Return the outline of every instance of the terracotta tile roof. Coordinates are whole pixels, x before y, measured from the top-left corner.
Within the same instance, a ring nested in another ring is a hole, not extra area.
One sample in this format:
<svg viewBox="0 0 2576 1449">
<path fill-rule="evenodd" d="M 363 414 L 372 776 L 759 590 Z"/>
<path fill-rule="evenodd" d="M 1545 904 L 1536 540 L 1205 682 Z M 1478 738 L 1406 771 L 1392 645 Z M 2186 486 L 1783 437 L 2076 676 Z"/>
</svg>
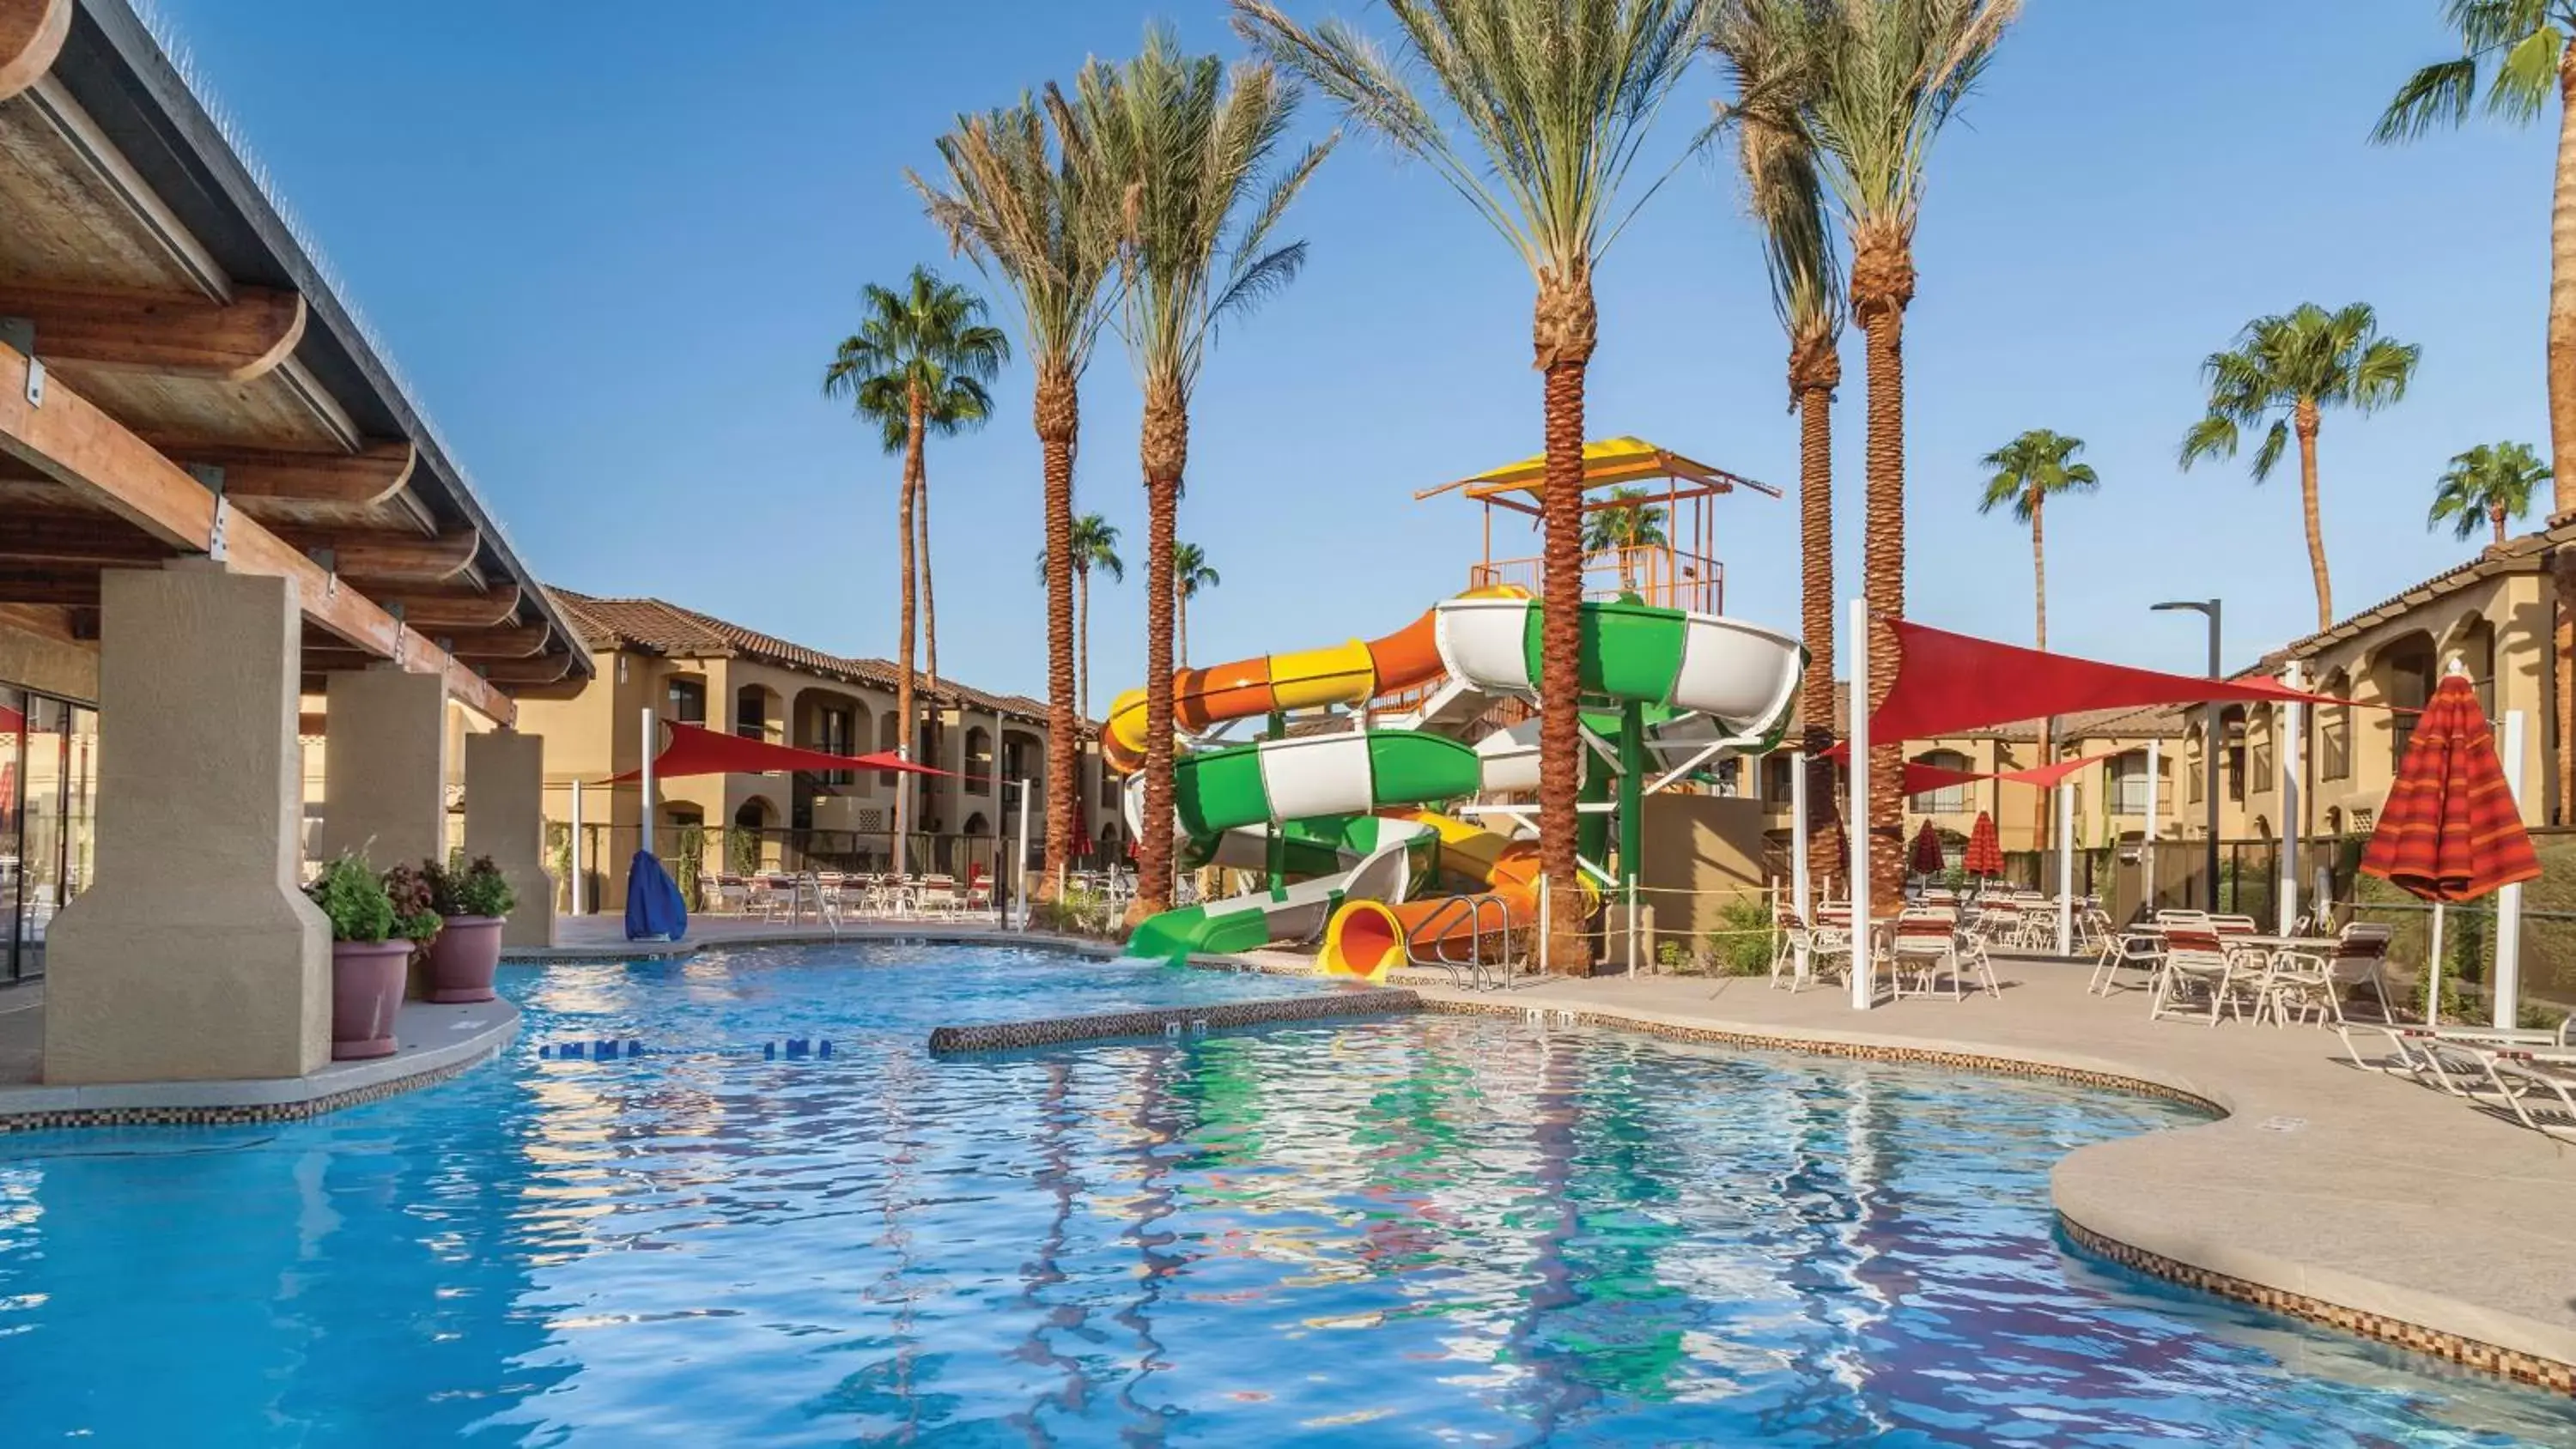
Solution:
<svg viewBox="0 0 2576 1449">
<path fill-rule="evenodd" d="M 592 649 L 634 648 L 671 657 L 739 657 L 816 674 L 827 678 L 893 690 L 900 680 L 897 666 L 886 660 L 833 655 L 655 598 L 597 598 L 554 587 L 549 590 Z M 993 695 L 950 680 L 941 680 L 937 696 L 945 704 L 1044 721 L 1048 708 L 1041 702 L 1015 695 Z"/>
</svg>

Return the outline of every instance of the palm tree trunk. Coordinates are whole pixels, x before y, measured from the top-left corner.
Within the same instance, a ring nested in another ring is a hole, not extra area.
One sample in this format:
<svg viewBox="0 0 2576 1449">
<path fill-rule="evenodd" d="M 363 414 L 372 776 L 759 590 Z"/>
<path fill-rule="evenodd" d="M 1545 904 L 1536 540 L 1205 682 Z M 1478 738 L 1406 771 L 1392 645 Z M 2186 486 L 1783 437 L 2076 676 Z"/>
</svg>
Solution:
<svg viewBox="0 0 2576 1449">
<path fill-rule="evenodd" d="M 1033 419 L 1042 446 L 1044 530 L 1046 558 L 1050 757 L 1047 761 L 1045 840 L 1037 897 L 1053 900 L 1058 872 L 1071 867 L 1081 810 L 1084 745 L 1076 715 L 1072 529 L 1073 446 L 1078 427 L 1078 392 L 1069 370 L 1053 362 L 1040 366 Z"/>
<path fill-rule="evenodd" d="M 1905 575 L 1903 313 L 1915 290 L 1909 250 L 1901 237 L 1875 237 L 1856 245 L 1852 277 L 1853 315 L 1865 334 L 1867 404 L 1865 475 L 1864 595 L 1872 619 L 1865 647 L 1869 650 L 1870 697 L 1852 707 L 1875 710 L 1892 688 L 1900 658 L 1892 621 L 1903 616 Z M 1870 811 L 1866 824 L 1872 899 L 1892 903 L 1900 899 L 1904 878 L 1902 741 L 1873 742 L 1869 757 Z"/>
<path fill-rule="evenodd" d="M 2490 508 L 2490 521 L 2492 526 L 2495 544 L 2500 546 L 2508 542 L 2508 524 L 2506 511 L 2500 506 Z"/>
<path fill-rule="evenodd" d="M 925 447 L 917 483 L 916 515 L 920 531 L 919 552 L 926 659 L 925 676 L 929 696 L 926 722 L 927 750 L 925 764 L 943 768 L 944 744 L 942 737 L 945 710 L 940 702 L 936 623 Z M 938 800 L 951 786 L 936 777 L 925 777 L 924 789 Z"/>
<path fill-rule="evenodd" d="M 2034 488 L 2030 497 L 2035 597 L 2035 648 L 2046 652 L 2046 631 L 2043 496 Z M 2036 792 L 2034 839 L 2043 850 L 2052 847 L 2053 823 L 2049 790 Z M 2054 716 L 2042 719 L 2039 738 L 2039 762 L 2043 765 L 2054 763 L 2053 738 Z"/>
<path fill-rule="evenodd" d="M 899 493 L 900 577 L 896 751 L 898 759 L 911 760 L 915 696 L 914 664 L 915 616 L 915 481 L 919 471 L 925 424 L 925 402 L 917 386 L 909 398 L 905 456 Z M 896 773 L 891 858 L 895 872 L 908 872 L 908 833 L 911 822 L 910 800 L 914 776 L 907 772 Z"/>
<path fill-rule="evenodd" d="M 2322 536 L 2317 467 L 2318 407 L 2314 400 L 2302 399 L 2294 408 L 2294 426 L 2300 453 L 2300 472 L 2305 534 L 2317 601 L 2317 627 L 2320 632 L 2331 628 L 2334 622 L 2327 559 Z"/>
<path fill-rule="evenodd" d="M 1147 727 L 1144 794 L 1138 855 L 1138 887 L 1131 920 L 1170 908 L 1172 883 L 1175 569 L 1177 504 L 1186 462 L 1188 418 L 1186 396 L 1176 380 L 1157 379 L 1147 387 L 1141 451 L 1148 495 L 1147 642 Z"/>
<path fill-rule="evenodd" d="M 1810 859 L 1835 860 L 1843 848 L 1840 815 L 1835 803 L 1835 768 L 1822 754 L 1833 744 L 1837 724 L 1835 698 L 1835 614 L 1831 480 L 1831 406 L 1840 378 L 1839 360 L 1830 338 L 1801 348 L 1792 361 L 1792 381 L 1801 418 L 1801 489 L 1802 631 L 1810 659 L 1802 690 L 1801 710 L 1806 758 Z"/>
<path fill-rule="evenodd" d="M 1544 377 L 1544 447 L 1541 666 L 1539 679 L 1541 735 L 1539 810 L 1542 865 L 1549 899 L 1548 964 L 1559 973 L 1589 975 L 1591 961 L 1577 857 L 1577 804 L 1581 760 L 1579 627 L 1583 561 L 1582 494 L 1586 372 L 1597 334 L 1597 313 L 1587 271 L 1565 278 L 1543 277 L 1534 315 L 1533 346 Z"/>
</svg>

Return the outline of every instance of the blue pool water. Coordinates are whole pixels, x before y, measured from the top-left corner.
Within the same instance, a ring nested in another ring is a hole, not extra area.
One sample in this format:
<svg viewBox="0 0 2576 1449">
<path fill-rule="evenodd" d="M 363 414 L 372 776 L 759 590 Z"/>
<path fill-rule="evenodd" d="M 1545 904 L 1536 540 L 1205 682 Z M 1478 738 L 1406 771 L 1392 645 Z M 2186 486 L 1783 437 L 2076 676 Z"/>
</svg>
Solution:
<svg viewBox="0 0 2576 1449">
<path fill-rule="evenodd" d="M 2190 1121 L 2161 1102 L 2012 1079 L 1774 1054 L 1735 1054 L 1490 1018 L 1419 1018 L 933 1062 L 920 1045 L 933 1024 L 1319 988 L 1308 983 L 1091 963 L 1004 948 L 849 948 L 716 952 L 681 964 L 565 965 L 504 971 L 527 1028 L 503 1059 L 438 1088 L 299 1125 L 41 1134 L 0 1140 L 0 1443 L 139 1445 L 1280 1445 L 1634 1444 L 2457 1445 L 2576 1443 L 2576 1407 L 2072 1257 L 2053 1235 L 2045 1171 L 2073 1146 Z M 648 1044 L 641 1060 L 541 1061 L 541 1043 L 615 1036 Z M 763 1060 L 764 1041 L 831 1038 L 830 1059 Z"/>
</svg>

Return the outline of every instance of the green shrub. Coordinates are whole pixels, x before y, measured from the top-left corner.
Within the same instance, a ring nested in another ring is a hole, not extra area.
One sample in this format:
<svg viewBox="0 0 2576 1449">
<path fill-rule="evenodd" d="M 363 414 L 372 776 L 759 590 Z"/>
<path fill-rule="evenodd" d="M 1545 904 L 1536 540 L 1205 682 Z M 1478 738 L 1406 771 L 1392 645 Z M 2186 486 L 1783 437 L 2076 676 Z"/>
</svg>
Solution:
<svg viewBox="0 0 2576 1449">
<path fill-rule="evenodd" d="M 396 933 L 395 912 L 382 880 L 356 854 L 345 854 L 326 865 L 322 872 L 305 890 L 330 921 L 335 942 L 379 943 Z"/>
<path fill-rule="evenodd" d="M 420 869 L 398 863 L 382 876 L 382 885 L 392 917 L 389 935 L 411 940 L 416 947 L 424 947 L 436 937 L 443 925 L 443 918 L 436 906 L 432 874 L 439 869 L 433 864 L 425 861 Z"/>
<path fill-rule="evenodd" d="M 432 909 L 440 916 L 506 916 L 516 905 L 515 894 L 490 855 L 476 857 L 471 863 L 453 862 L 446 867 L 424 862 L 423 873 L 431 888 Z"/>
<path fill-rule="evenodd" d="M 1682 941 L 1667 938 L 1657 944 L 1657 964 L 1667 971 L 1684 971 L 1696 965 Z"/>
<path fill-rule="evenodd" d="M 1755 897 L 1728 902 L 1718 910 L 1720 925 L 1708 933 L 1709 957 L 1716 974 L 1740 977 L 1766 975 L 1779 944 L 1779 933 L 1773 925 L 1768 902 Z"/>
</svg>

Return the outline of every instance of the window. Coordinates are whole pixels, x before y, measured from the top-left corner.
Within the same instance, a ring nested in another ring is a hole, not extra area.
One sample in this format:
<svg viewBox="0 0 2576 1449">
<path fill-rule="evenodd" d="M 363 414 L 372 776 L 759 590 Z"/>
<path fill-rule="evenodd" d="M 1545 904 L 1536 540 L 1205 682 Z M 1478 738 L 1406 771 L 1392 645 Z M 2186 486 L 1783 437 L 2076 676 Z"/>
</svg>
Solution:
<svg viewBox="0 0 2576 1449">
<path fill-rule="evenodd" d="M 2351 773 L 2352 716 L 2350 704 L 2321 704 L 2317 707 L 2319 724 L 2318 763 L 2320 778 L 2327 780 L 2348 779 Z M 2338 698 L 2349 697 L 2350 677 L 2338 671 L 2325 679 L 2319 692 Z"/>
<path fill-rule="evenodd" d="M 814 747 L 826 753 L 844 755 L 856 754 L 852 711 L 846 707 L 826 705 L 818 709 L 815 718 L 816 737 Z M 847 770 L 817 772 L 818 782 L 830 786 L 847 786 L 854 782 L 855 772 Z"/>
<path fill-rule="evenodd" d="M 2266 710 L 2253 728 L 2248 748 L 2250 778 L 2247 786 L 2255 793 L 2268 792 L 2274 788 L 2274 777 L 2272 715 Z"/>
<path fill-rule="evenodd" d="M 2245 797 L 2247 766 L 2247 730 L 2244 710 L 2240 705 L 2224 711 L 2220 717 L 2223 745 L 2220 763 L 2224 771 L 2224 798 L 2231 803 L 2242 803 Z"/>
<path fill-rule="evenodd" d="M 1764 758 L 1762 774 L 1762 791 L 1766 801 L 1785 807 L 1793 800 L 1794 784 L 1792 777 L 1793 761 L 1784 754 L 1776 753 Z"/>
<path fill-rule="evenodd" d="M 963 783 L 967 791 L 978 794 L 992 794 L 995 759 L 991 732 L 981 726 L 972 726 L 965 732 L 963 770 L 967 778 Z"/>
<path fill-rule="evenodd" d="M 2190 802 L 2197 804 L 2205 798 L 2207 772 L 2204 767 L 2204 753 L 2202 741 L 2196 737 L 2191 740 L 2187 750 L 2186 768 L 2188 776 L 2188 797 Z"/>
<path fill-rule="evenodd" d="M 1968 783 L 1962 782 L 1942 786 L 1910 798 L 1908 808 L 1923 814 L 1963 813 L 1970 809 Z M 1936 750 L 1919 757 L 1914 762 L 1936 768 L 1965 772 L 1973 768 L 1972 762 L 1964 754 L 1954 751 Z"/>
<path fill-rule="evenodd" d="M 2123 815 L 2143 815 L 2148 807 L 2149 789 L 2149 774 L 2145 754 L 2135 752 L 2115 757 L 2108 765 L 2112 786 L 2112 812 Z"/>
<path fill-rule="evenodd" d="M 892 755 L 897 750 L 899 739 L 896 716 L 890 710 L 880 716 L 879 739 L 877 753 Z M 897 780 L 897 772 L 890 770 L 880 770 L 876 776 L 876 783 L 882 786 L 893 786 Z"/>
<path fill-rule="evenodd" d="M 752 739 L 765 739 L 767 731 L 766 704 L 766 691 L 758 685 L 747 685 L 738 690 L 736 695 L 735 732 L 739 736 Z"/>
<path fill-rule="evenodd" d="M 672 721 L 703 727 L 707 718 L 707 694 L 704 679 L 674 676 L 667 682 L 664 715 Z"/>
</svg>

